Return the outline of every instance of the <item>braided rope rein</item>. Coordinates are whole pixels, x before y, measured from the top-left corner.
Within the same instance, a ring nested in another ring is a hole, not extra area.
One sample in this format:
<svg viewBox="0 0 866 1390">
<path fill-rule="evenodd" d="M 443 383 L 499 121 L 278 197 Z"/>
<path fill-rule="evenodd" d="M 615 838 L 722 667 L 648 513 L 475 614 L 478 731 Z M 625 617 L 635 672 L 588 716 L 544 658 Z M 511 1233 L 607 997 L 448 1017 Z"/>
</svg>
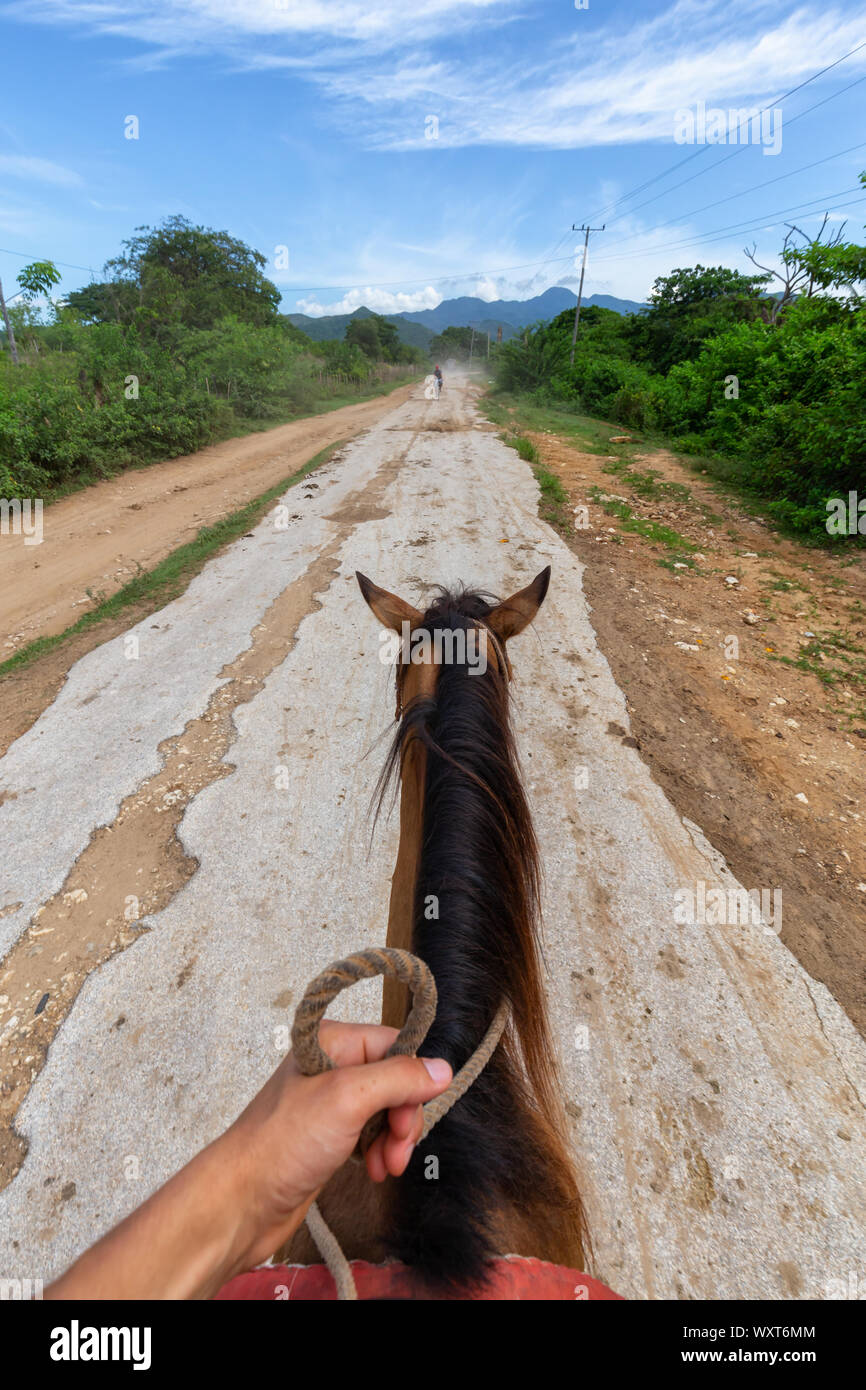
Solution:
<svg viewBox="0 0 866 1390">
<path fill-rule="evenodd" d="M 316 1075 L 335 1066 L 318 1041 L 319 1026 L 328 1006 L 339 993 L 363 979 L 382 975 L 397 978 L 409 987 L 413 1000 L 409 1017 L 385 1056 L 403 1055 L 415 1056 L 436 1016 L 437 996 L 435 981 L 426 963 L 407 951 L 387 947 L 362 950 L 329 966 L 308 987 L 296 1011 L 292 1029 L 292 1053 L 303 1075 Z M 423 1106 L 424 1119 L 421 1139 L 426 1138 L 437 1122 L 461 1099 L 487 1064 L 498 1046 L 508 1021 L 510 1008 L 503 1000 L 478 1047 L 441 1095 Z M 351 1267 L 315 1202 L 311 1203 L 306 1218 L 307 1227 L 336 1284 L 338 1301 L 357 1301 L 357 1291 Z M 363 1156 L 386 1122 L 382 1111 L 365 1124 L 353 1157 Z"/>
</svg>

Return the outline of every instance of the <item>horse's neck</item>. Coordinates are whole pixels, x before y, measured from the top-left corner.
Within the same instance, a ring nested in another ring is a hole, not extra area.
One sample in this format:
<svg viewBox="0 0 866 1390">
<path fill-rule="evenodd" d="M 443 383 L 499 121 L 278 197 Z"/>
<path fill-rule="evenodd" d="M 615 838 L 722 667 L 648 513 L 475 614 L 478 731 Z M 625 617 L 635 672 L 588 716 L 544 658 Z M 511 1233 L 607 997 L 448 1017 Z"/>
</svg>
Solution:
<svg viewBox="0 0 866 1390">
<path fill-rule="evenodd" d="M 426 751 L 419 741 L 413 738 L 406 748 L 401 767 L 400 830 L 398 853 L 392 880 L 387 935 L 387 946 L 410 951 L 412 943 L 415 893 L 421 847 Z M 409 1000 L 407 988 L 400 982 L 389 978 L 384 981 L 382 1023 L 400 1029 L 407 1018 Z"/>
</svg>

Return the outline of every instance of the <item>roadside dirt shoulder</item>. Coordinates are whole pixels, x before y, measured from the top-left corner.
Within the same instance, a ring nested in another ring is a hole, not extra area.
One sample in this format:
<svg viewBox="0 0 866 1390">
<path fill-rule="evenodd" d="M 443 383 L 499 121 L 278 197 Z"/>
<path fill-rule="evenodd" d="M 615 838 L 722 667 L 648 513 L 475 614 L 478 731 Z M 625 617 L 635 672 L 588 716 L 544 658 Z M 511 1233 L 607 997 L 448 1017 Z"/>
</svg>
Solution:
<svg viewBox="0 0 866 1390">
<path fill-rule="evenodd" d="M 587 524 L 567 539 L 586 567 L 584 584 L 600 646 L 628 700 L 633 735 L 653 775 L 682 815 L 698 824 L 747 889 L 782 889 L 782 939 L 810 973 L 827 986 L 863 1034 L 866 1024 L 866 558 L 814 550 L 788 540 L 720 494 L 666 451 L 631 445 L 608 457 L 584 452 L 553 434 L 528 432 L 547 468 L 557 475 Z"/>
</svg>

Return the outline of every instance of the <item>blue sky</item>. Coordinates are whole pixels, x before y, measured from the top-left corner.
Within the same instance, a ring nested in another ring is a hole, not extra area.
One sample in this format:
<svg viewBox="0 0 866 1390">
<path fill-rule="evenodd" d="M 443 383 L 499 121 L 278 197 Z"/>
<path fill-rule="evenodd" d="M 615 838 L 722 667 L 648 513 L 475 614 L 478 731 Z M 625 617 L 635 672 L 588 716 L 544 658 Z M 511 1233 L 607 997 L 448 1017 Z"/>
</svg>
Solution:
<svg viewBox="0 0 866 1390">
<path fill-rule="evenodd" d="M 760 259 L 772 261 L 791 219 L 809 231 L 826 207 L 858 236 L 866 216 L 856 177 L 866 166 L 866 12 L 862 4 L 796 5 L 783 0 L 591 0 L 580 10 L 573 0 L 443 0 L 425 6 L 400 0 L 137 0 L 134 6 L 103 0 L 0 0 L 0 273 L 8 296 L 24 259 L 48 257 L 63 263 L 63 291 L 87 282 L 135 228 L 174 213 L 232 232 L 265 253 L 288 310 L 342 313 L 362 303 L 385 312 L 429 307 L 458 293 L 523 299 L 555 284 L 577 285 L 573 223 L 608 224 L 592 241 L 585 291 L 643 300 L 657 275 L 700 262 L 749 268 L 742 247 L 757 241 Z M 701 103 L 717 139 L 732 128 L 712 111 L 776 109 L 740 143 L 699 141 Z M 789 97 L 784 95 L 861 43 L 860 51 Z M 139 139 L 124 138 L 129 116 L 138 117 Z M 288 250 L 288 268 L 277 268 L 280 247 Z"/>
</svg>

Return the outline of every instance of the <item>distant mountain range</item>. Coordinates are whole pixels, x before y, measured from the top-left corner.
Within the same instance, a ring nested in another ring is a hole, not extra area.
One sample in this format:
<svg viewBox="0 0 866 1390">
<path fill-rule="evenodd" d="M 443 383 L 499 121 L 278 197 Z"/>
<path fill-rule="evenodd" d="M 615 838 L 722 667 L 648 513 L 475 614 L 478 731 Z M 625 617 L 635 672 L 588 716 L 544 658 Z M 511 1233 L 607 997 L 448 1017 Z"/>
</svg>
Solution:
<svg viewBox="0 0 866 1390">
<path fill-rule="evenodd" d="M 553 287 L 532 299 L 486 301 L 479 298 L 465 296 L 442 301 L 436 308 L 383 316 L 397 327 L 401 341 L 426 349 L 432 337 L 450 326 L 473 327 L 482 337 L 489 333 L 494 341 L 501 326 L 503 339 L 507 339 L 526 326 L 542 321 L 548 321 L 565 310 L 574 308 L 578 298 L 566 287 Z M 370 317 L 373 311 L 363 306 L 350 314 L 315 317 L 293 313 L 287 316 L 292 323 L 315 340 L 342 339 L 350 319 Z M 637 313 L 647 306 L 607 295 L 594 295 L 584 298 L 583 307 L 599 306 L 623 314 Z"/>
<path fill-rule="evenodd" d="M 548 321 L 567 309 L 576 307 L 577 297 L 572 291 L 564 287 L 552 287 L 543 293 L 527 300 L 503 300 L 489 301 L 467 296 L 442 301 L 435 309 L 416 311 L 404 311 L 399 317 L 424 325 L 437 333 L 450 325 L 473 327 L 482 332 L 495 331 L 500 324 L 517 330 L 540 321 Z M 624 314 L 636 313 L 646 306 L 633 301 L 620 299 L 605 294 L 584 297 L 583 307 L 599 306 Z"/>
</svg>

